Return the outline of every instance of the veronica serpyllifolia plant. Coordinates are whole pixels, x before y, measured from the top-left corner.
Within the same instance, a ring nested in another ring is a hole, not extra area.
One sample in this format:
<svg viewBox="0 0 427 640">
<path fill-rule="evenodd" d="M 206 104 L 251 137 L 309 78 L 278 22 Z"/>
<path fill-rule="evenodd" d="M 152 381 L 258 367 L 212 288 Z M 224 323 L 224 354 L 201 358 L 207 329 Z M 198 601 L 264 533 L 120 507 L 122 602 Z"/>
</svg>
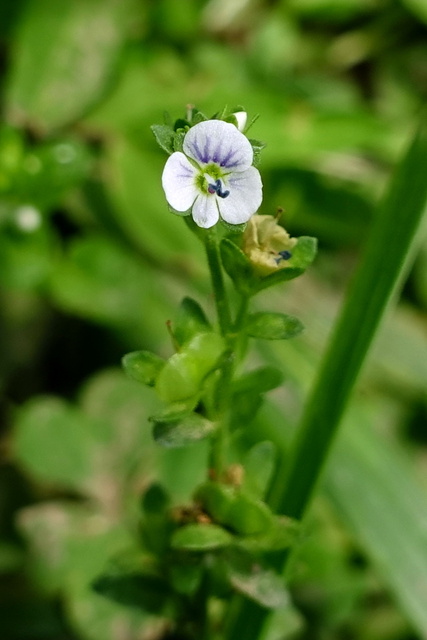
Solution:
<svg viewBox="0 0 427 640">
<path fill-rule="evenodd" d="M 212 637 L 213 626 L 226 624 L 228 598 L 235 590 L 266 608 L 281 607 L 288 598 L 282 578 L 263 563 L 263 553 L 283 550 L 294 541 L 295 522 L 274 514 L 264 500 L 269 474 L 275 454 L 271 443 L 257 443 L 249 452 L 246 460 L 236 458 L 230 443 L 245 431 L 262 403 L 264 393 L 282 384 L 282 372 L 268 365 L 244 372 L 243 363 L 251 338 L 266 340 L 290 339 L 302 330 L 300 320 L 285 314 L 249 310 L 250 301 L 258 291 L 301 275 L 316 255 L 316 242 L 312 237 L 290 238 L 277 216 L 257 214 L 262 201 L 262 180 L 256 164 L 263 144 L 245 136 L 246 113 L 242 108 L 209 119 L 192 107 L 185 118 L 152 127 L 159 145 L 169 154 L 161 180 L 170 210 L 184 216 L 205 246 L 218 318 L 211 320 L 197 301 L 185 297 L 171 326 L 173 354 L 166 360 L 149 351 L 136 351 L 124 356 L 123 366 L 130 377 L 155 389 L 165 408 L 152 418 L 154 439 L 163 447 L 185 447 L 205 438 L 210 442 L 210 451 L 205 481 L 194 489 L 187 505 L 174 505 L 158 480 L 143 495 L 141 557 L 137 564 L 116 562 L 94 585 L 98 592 L 126 604 L 139 606 L 167 620 L 167 630 L 189 640 Z M 221 604 L 219 617 L 210 618 L 210 601 L 214 596 Z M 155 604 L 150 594 L 154 588 L 157 594 Z"/>
</svg>

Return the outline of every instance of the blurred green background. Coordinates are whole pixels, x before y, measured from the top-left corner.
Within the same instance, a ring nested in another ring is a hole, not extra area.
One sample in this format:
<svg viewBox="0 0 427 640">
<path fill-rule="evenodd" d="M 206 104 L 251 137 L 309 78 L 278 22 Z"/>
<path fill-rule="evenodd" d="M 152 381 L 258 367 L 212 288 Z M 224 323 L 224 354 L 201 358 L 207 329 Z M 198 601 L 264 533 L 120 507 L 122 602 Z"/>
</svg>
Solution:
<svg viewBox="0 0 427 640">
<path fill-rule="evenodd" d="M 418 121 L 427 92 L 427 0 L 53 0 L 2 0 L 0 7 L 1 124 L 0 131 L 0 639 L 5 640 L 135 640 L 156 636 L 157 621 L 91 594 L 88 584 L 112 553 L 136 539 L 138 495 L 150 479 L 160 477 L 182 502 L 202 473 L 206 449 L 160 453 L 152 443 L 146 420 L 156 403 L 153 396 L 125 378 L 118 365 L 124 352 L 147 348 L 166 356 L 172 352 L 166 327 L 183 295 L 190 294 L 213 310 L 202 249 L 179 217 L 169 214 L 159 182 L 165 157 L 154 141 L 149 126 L 162 121 L 165 110 L 178 119 L 192 103 L 209 116 L 224 107 L 243 105 L 250 115 L 261 114 L 249 135 L 266 142 L 261 165 L 265 197 L 260 213 L 271 214 L 284 207 L 283 221 L 292 235 L 317 235 L 320 247 L 318 261 L 302 279 L 260 297 L 259 306 L 298 314 L 307 327 L 302 337 L 273 351 L 267 345 L 250 356 L 255 363 L 261 356 L 280 365 L 287 379 L 283 390 L 272 395 L 240 442 L 241 451 L 258 439 L 272 439 L 279 447 L 293 428 L 383 189 Z M 422 640 L 427 638 L 426 426 L 427 408 L 427 248 L 424 244 L 406 283 L 399 306 L 380 333 L 331 463 L 292 568 L 292 603 L 271 625 L 267 640 Z"/>
</svg>

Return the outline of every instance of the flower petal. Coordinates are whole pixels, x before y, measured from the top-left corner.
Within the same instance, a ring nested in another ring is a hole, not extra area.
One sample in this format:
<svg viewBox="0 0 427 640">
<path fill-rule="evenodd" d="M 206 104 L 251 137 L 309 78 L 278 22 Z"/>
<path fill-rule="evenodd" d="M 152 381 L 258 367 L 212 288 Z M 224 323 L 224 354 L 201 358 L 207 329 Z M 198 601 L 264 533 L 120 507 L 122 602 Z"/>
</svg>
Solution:
<svg viewBox="0 0 427 640">
<path fill-rule="evenodd" d="M 219 215 L 216 196 L 210 195 L 199 195 L 194 204 L 192 210 L 192 215 L 194 220 L 199 227 L 205 228 L 209 228 L 215 225 L 219 219 Z"/>
<path fill-rule="evenodd" d="M 196 187 L 195 182 L 196 170 L 182 152 L 174 152 L 168 159 L 164 168 L 162 176 L 162 185 L 168 202 L 171 207 L 177 211 L 183 212 L 190 209 L 199 192 Z"/>
<path fill-rule="evenodd" d="M 209 120 L 200 123 L 191 128 L 184 138 L 183 149 L 184 153 L 201 165 L 206 165 L 210 163 L 216 163 L 222 168 L 237 171 L 244 171 L 251 166 L 253 159 L 253 149 L 248 139 L 233 124 L 218 120 Z"/>
<path fill-rule="evenodd" d="M 259 171 L 255 167 L 250 167 L 246 171 L 232 174 L 227 183 L 227 188 L 230 192 L 226 198 L 217 200 L 221 216 L 225 221 L 231 224 L 241 224 L 247 222 L 258 209 L 262 201 L 262 184 Z"/>
</svg>

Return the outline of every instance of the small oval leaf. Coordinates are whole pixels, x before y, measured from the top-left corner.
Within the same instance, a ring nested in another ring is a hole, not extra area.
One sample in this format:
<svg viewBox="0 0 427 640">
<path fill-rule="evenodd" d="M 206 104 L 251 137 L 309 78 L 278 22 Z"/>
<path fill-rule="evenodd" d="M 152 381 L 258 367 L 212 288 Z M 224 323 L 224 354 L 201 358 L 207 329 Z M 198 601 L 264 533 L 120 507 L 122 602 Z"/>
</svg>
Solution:
<svg viewBox="0 0 427 640">
<path fill-rule="evenodd" d="M 189 297 L 185 297 L 181 302 L 176 320 L 174 324 L 174 337 L 177 343 L 182 346 L 197 334 L 203 332 L 211 331 L 212 328 L 201 306 L 193 299 Z"/>
<path fill-rule="evenodd" d="M 203 552 L 221 548 L 228 546 L 233 543 L 233 536 L 220 526 L 213 524 L 195 524 L 186 525 L 178 529 L 172 536 L 171 546 L 176 549 L 199 552 Z"/>
<path fill-rule="evenodd" d="M 304 327 L 298 318 L 284 314 L 276 313 L 266 313 L 261 312 L 249 315 L 246 325 L 246 332 L 249 336 L 262 339 L 273 340 L 288 339 L 300 334 Z"/>
<path fill-rule="evenodd" d="M 155 354 L 148 351 L 136 351 L 126 354 L 122 359 L 122 365 L 126 373 L 130 378 L 149 386 L 154 386 L 157 378 L 161 370 L 165 365 L 165 361 Z"/>
<path fill-rule="evenodd" d="M 216 425 L 212 422 L 200 415 L 195 413 L 190 413 L 176 420 L 165 420 L 161 418 L 150 418 L 154 423 L 153 436 L 157 443 L 162 446 L 170 448 L 176 448 L 183 447 L 208 437 L 214 432 Z"/>
<path fill-rule="evenodd" d="M 236 549 L 227 552 L 225 561 L 229 581 L 234 588 L 241 593 L 264 607 L 274 609 L 287 606 L 289 602 L 289 597 L 285 586 L 283 577 L 270 570 L 263 568 L 251 555 Z"/>
</svg>

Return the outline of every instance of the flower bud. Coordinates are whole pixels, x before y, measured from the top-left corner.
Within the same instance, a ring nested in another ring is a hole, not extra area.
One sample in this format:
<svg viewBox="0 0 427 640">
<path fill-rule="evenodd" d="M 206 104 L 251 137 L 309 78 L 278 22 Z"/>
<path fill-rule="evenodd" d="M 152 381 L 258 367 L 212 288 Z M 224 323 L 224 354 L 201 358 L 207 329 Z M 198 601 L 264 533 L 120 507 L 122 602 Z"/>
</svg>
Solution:
<svg viewBox="0 0 427 640">
<path fill-rule="evenodd" d="M 247 120 L 247 112 L 243 111 L 238 111 L 240 112 L 234 112 L 233 115 L 236 119 L 237 123 L 237 127 L 239 131 L 243 132 L 246 126 Z"/>
</svg>

